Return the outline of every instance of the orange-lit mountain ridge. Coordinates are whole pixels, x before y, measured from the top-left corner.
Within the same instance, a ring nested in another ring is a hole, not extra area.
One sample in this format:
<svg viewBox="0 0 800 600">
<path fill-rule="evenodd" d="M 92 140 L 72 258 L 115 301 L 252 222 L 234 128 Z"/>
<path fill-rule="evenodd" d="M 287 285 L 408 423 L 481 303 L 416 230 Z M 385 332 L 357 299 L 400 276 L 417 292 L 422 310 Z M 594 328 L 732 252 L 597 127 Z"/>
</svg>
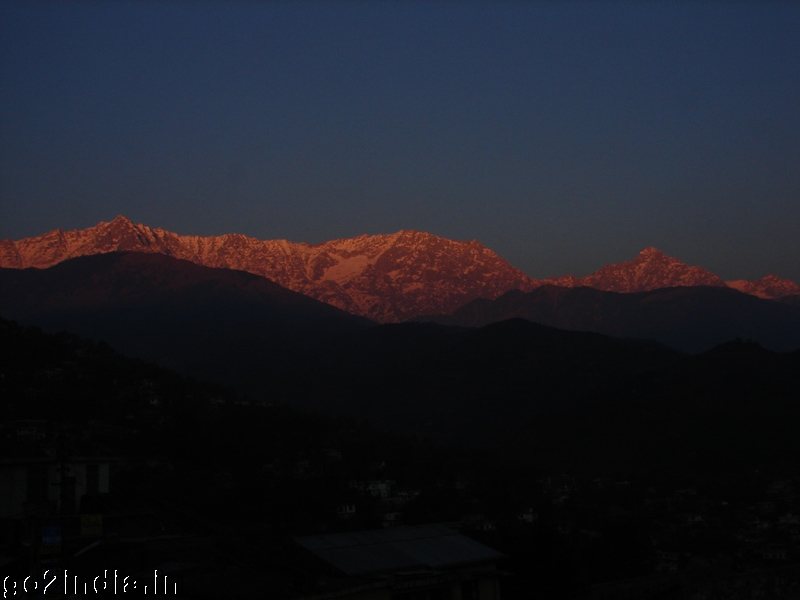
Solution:
<svg viewBox="0 0 800 600">
<path fill-rule="evenodd" d="M 643 292 L 672 287 L 709 286 L 733 288 L 743 292 L 763 298 L 773 299 L 785 296 L 800 294 L 800 287 L 792 281 L 781 279 L 774 275 L 768 275 L 757 281 L 724 281 L 718 276 L 699 266 L 689 266 L 677 259 L 666 255 L 656 248 L 648 247 L 641 251 L 638 256 L 631 261 L 608 265 L 582 279 L 570 275 L 542 280 L 541 284 L 549 284 L 564 287 L 579 287 L 584 286 L 602 290 L 623 293 Z"/>
<path fill-rule="evenodd" d="M 108 223 L 103 222 L 84 230 L 66 231 L 58 230 L 33 238 L 0 241 L 0 268 L 45 268 L 74 257 L 118 251 L 132 251 L 164 254 L 206 266 L 242 270 L 268 278 L 287 288 L 307 295 L 352 313 L 383 322 L 398 322 L 418 315 L 451 313 L 457 308 L 477 298 L 495 299 L 509 290 L 531 291 L 543 283 L 565 287 L 590 287 L 606 291 L 630 293 L 682 286 L 727 286 L 765 299 L 800 294 L 800 286 L 771 274 L 758 281 L 725 281 L 701 267 L 687 265 L 653 248 L 647 248 L 631 261 L 609 265 L 586 277 L 566 276 L 539 281 L 530 277 L 476 241 L 455 241 L 416 231 L 333 240 L 315 245 L 278 240 L 260 240 L 237 234 L 204 237 L 180 235 L 161 229 L 133 223 L 122 215 Z"/>
<path fill-rule="evenodd" d="M 568 275 L 563 277 L 544 280 L 540 283 L 571 287 L 587 286 L 602 290 L 623 293 L 639 292 L 672 287 L 695 286 L 699 285 L 724 287 L 726 283 L 719 277 L 700 267 L 687 265 L 675 258 L 669 257 L 656 248 L 649 247 L 645 249 L 632 261 L 608 265 L 585 278 L 577 278 Z"/>
<path fill-rule="evenodd" d="M 133 251 L 164 254 L 206 266 L 241 270 L 268 278 L 285 287 L 328 303 L 352 313 L 383 322 L 401 321 L 414 315 L 451 312 L 468 301 L 481 297 L 494 298 L 512 289 L 532 290 L 537 282 L 476 241 L 455 241 L 416 231 L 334 240 L 316 245 L 278 240 L 260 240 L 237 234 L 206 237 L 181 235 L 135 223 L 121 216 L 111 222 L 76 231 L 54 231 L 34 238 L 0 242 L 0 268 L 45 268 L 74 257 L 118 251 Z"/>
</svg>

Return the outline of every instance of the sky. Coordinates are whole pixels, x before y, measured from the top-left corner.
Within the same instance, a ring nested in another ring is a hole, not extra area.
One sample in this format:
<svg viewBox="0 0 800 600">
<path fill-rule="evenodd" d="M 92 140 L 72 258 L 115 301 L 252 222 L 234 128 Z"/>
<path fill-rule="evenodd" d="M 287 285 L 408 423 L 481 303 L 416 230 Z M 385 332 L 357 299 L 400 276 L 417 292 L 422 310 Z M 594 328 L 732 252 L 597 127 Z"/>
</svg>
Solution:
<svg viewBox="0 0 800 600">
<path fill-rule="evenodd" d="M 411 229 L 459 240 L 477 240 L 535 278 L 589 274 L 604 265 L 629 260 L 648 245 L 728 279 L 756 279 L 770 273 L 800 281 L 800 2 L 422 1 L 143 1 L 135 2 L 0 2 L 0 239 L 22 239 L 57 229 L 82 229 L 124 214 L 135 222 L 184 234 L 211 235 L 235 232 L 258 238 L 311 242 Z"/>
</svg>

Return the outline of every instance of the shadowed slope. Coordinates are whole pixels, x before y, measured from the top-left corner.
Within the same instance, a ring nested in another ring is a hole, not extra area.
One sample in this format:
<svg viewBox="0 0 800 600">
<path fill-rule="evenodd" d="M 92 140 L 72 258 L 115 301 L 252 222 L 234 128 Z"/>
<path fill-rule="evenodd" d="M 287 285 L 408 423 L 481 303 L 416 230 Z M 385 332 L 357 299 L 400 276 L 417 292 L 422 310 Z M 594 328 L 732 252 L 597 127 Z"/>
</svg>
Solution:
<svg viewBox="0 0 800 600">
<path fill-rule="evenodd" d="M 762 299 L 724 287 L 677 287 L 637 293 L 623 293 L 607 292 L 588 287 L 568 288 L 547 285 L 526 294 L 518 291 L 510 292 L 495 300 L 476 300 L 460 308 L 449 316 L 422 317 L 416 320 L 429 320 L 444 324 L 476 327 L 511 318 L 524 318 L 534 322 L 569 330 L 590 331 L 622 337 L 652 339 L 684 351 L 699 352 L 736 338 L 756 340 L 764 346 L 777 351 L 788 351 L 800 348 L 800 309 L 788 303 Z"/>
<path fill-rule="evenodd" d="M 252 370 L 258 371 L 264 361 L 293 363 L 291 354 L 314 346 L 318 340 L 339 331 L 356 329 L 369 325 L 368 321 L 284 288 L 266 279 L 245 272 L 204 267 L 158 254 L 112 253 L 73 259 L 48 269 L 0 270 L 0 314 L 50 330 L 66 330 L 107 342 L 124 353 L 153 360 L 183 372 L 233 383 Z"/>
</svg>

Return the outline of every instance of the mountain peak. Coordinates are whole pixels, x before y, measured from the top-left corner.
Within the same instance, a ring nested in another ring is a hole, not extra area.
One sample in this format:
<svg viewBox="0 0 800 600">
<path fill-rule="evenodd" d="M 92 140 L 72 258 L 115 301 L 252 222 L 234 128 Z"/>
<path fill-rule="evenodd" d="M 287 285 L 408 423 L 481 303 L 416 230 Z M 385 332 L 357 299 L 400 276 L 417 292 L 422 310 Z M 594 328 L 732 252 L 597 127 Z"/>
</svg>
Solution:
<svg viewBox="0 0 800 600">
<path fill-rule="evenodd" d="M 129 225 L 133 225 L 133 222 L 124 215 L 119 215 L 113 219 L 108 225 L 119 225 L 124 224 Z"/>
<path fill-rule="evenodd" d="M 138 227 L 129 219 L 123 215 L 119 215 L 109 222 L 100 222 L 95 228 L 91 228 L 83 231 L 88 231 L 95 229 L 102 231 L 115 232 L 123 232 L 132 231 Z"/>
<path fill-rule="evenodd" d="M 646 247 L 638 254 L 638 258 L 650 259 L 657 258 L 668 258 L 666 254 L 654 247 Z"/>
<path fill-rule="evenodd" d="M 716 275 L 700 267 L 687 265 L 679 260 L 668 256 L 654 247 L 647 247 L 632 261 L 609 265 L 580 280 L 580 285 L 592 287 L 603 290 L 623 293 L 640 292 L 670 287 L 699 286 L 697 285 L 722 287 L 726 284 Z"/>
<path fill-rule="evenodd" d="M 429 233 L 416 230 L 401 230 L 389 236 L 390 238 L 404 240 L 421 240 L 444 239 Z"/>
</svg>

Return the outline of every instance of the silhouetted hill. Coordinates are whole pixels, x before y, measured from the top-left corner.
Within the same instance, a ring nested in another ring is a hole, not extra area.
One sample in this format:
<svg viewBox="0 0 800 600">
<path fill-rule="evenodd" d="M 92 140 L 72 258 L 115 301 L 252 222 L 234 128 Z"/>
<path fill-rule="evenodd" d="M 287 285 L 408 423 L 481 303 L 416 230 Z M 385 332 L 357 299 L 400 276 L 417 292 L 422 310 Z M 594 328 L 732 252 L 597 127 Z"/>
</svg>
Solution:
<svg viewBox="0 0 800 600">
<path fill-rule="evenodd" d="M 550 432 L 572 427 L 571 434 L 587 465 L 602 456 L 608 469 L 625 463 L 630 469 L 661 479 L 670 474 L 676 479 L 682 476 L 695 481 L 748 472 L 781 473 L 793 472 L 800 455 L 792 425 L 800 416 L 796 393 L 800 382 L 800 352 L 780 354 L 766 350 L 751 342 L 734 341 L 661 370 L 631 379 L 607 397 L 598 397 L 596 402 L 587 402 L 579 421 L 562 414 L 560 426 L 552 422 L 548 428 L 538 428 L 540 442 L 556 455 L 560 444 Z"/>
<path fill-rule="evenodd" d="M 322 363 L 329 386 L 326 392 L 301 395 L 294 400 L 300 406 L 337 414 L 357 415 L 382 425 L 450 441 L 481 440 L 499 441 L 505 427 L 543 408 L 566 402 L 584 391 L 625 379 L 636 373 L 662 367 L 683 359 L 681 354 L 653 342 L 618 339 L 586 332 L 568 332 L 534 324 L 521 319 L 496 324 L 475 330 L 414 323 L 385 325 L 347 335 L 341 342 L 338 358 Z"/>
<path fill-rule="evenodd" d="M 510 456 L 525 457 L 543 468 L 619 477 L 642 476 L 697 479 L 757 470 L 787 472 L 800 457 L 793 428 L 800 416 L 796 393 L 800 386 L 800 352 L 778 354 L 747 341 L 733 341 L 696 356 L 684 355 L 654 342 L 615 338 L 593 333 L 563 331 L 515 318 L 470 331 L 427 324 L 386 325 L 358 332 L 341 345 L 348 362 L 360 366 L 348 369 L 345 362 L 329 364 L 330 388 L 324 393 L 296 397 L 298 405 L 336 414 L 357 415 L 384 426 L 466 445 L 500 449 Z"/>
<path fill-rule="evenodd" d="M 246 273 L 209 269 L 160 255 L 110 254 L 68 261 L 48 270 L 0 271 L 0 311 L 52 330 L 65 329 L 106 341 L 132 355 L 229 384 L 252 399 L 367 420 L 384 427 L 473 447 L 495 448 L 548 467 L 597 472 L 733 471 L 746 465 L 789 464 L 800 457 L 791 425 L 799 417 L 795 395 L 800 383 L 799 353 L 780 354 L 739 341 L 693 357 L 652 341 L 557 329 L 517 318 L 474 329 L 423 323 L 374 325 Z M 736 322 L 736 310 L 746 302 L 769 324 L 773 309 L 793 311 L 794 307 L 751 297 L 726 288 L 677 288 L 625 295 L 584 288 L 572 290 L 549 286 L 528 294 L 508 294 L 495 303 L 474 303 L 460 312 L 484 315 L 474 307 L 518 307 L 523 315 L 531 297 L 555 315 L 604 324 L 610 310 L 623 323 L 650 324 L 651 332 L 682 331 L 706 340 L 728 321 Z M 742 338 L 756 337 L 742 328 Z"/>
<path fill-rule="evenodd" d="M 318 338 L 371 325 L 369 321 L 284 288 L 262 277 L 239 271 L 209 268 L 159 254 L 127 253 L 110 253 L 68 260 L 48 269 L 0 270 L 0 314 L 53 332 L 63 330 L 106 342 L 126 354 L 151 360 L 186 373 L 229 383 L 237 383 L 268 364 L 275 368 L 285 362 L 293 364 L 294 355 L 314 346 Z"/>
<path fill-rule="evenodd" d="M 547 285 L 527 293 L 512 291 L 494 300 L 480 299 L 469 303 L 449 315 L 422 317 L 415 319 L 453 325 L 479 327 L 509 318 L 524 318 L 534 322 L 569 330 L 590 331 L 616 336 L 655 340 L 684 351 L 699 352 L 736 338 L 756 340 L 765 347 L 779 351 L 790 351 L 800 348 L 800 308 L 789 303 L 763 299 L 723 287 L 676 287 L 636 293 L 607 292 L 588 287 L 567 288 Z"/>
</svg>

